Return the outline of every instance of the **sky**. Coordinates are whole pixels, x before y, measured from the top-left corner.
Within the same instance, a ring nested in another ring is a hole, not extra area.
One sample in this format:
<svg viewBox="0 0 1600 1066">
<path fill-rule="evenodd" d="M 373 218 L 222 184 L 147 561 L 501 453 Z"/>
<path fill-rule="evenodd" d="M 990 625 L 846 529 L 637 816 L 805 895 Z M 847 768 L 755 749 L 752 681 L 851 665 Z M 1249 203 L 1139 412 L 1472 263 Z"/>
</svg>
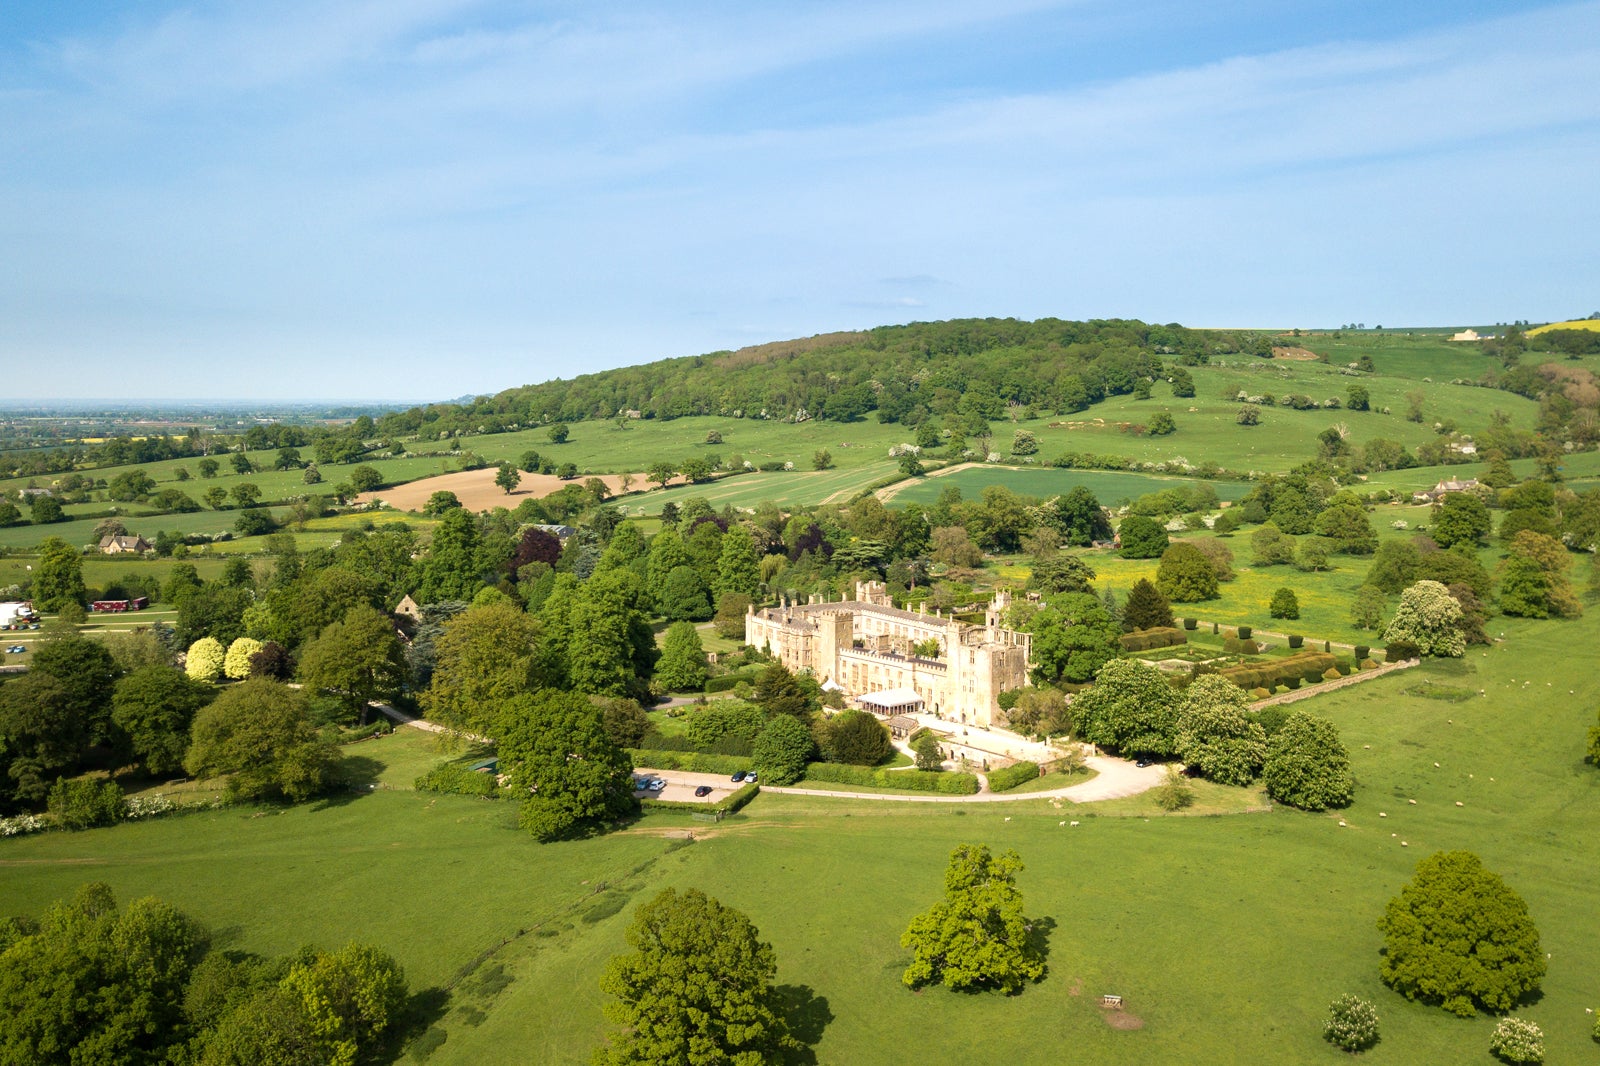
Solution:
<svg viewBox="0 0 1600 1066">
<path fill-rule="evenodd" d="M 1122 318 L 1222 327 L 1422 326 L 1558 320 L 1600 311 L 1600 3 L 1230 0 L 859 0 L 546 3 L 487 0 L 277 0 L 273 3 L 22 0 L 0 6 L 0 401 L 63 398 L 444 399 L 629 364 L 846 329 L 970 316 Z"/>
</svg>

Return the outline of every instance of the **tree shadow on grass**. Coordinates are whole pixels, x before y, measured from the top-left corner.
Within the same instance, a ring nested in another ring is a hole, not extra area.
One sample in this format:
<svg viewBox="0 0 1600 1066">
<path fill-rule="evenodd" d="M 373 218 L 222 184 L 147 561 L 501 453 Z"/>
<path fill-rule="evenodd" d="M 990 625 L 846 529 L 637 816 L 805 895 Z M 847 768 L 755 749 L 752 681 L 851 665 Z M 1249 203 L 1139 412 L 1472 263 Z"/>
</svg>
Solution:
<svg viewBox="0 0 1600 1066">
<path fill-rule="evenodd" d="M 816 996 L 813 989 L 805 985 L 781 985 L 774 988 L 780 1008 L 793 1036 L 802 1043 L 803 1047 L 790 1053 L 785 1060 L 787 1066 L 816 1066 L 818 1061 L 814 1048 L 821 1038 L 827 1026 L 835 1019 L 826 997 Z"/>
<path fill-rule="evenodd" d="M 372 792 L 377 788 L 380 775 L 387 768 L 385 763 L 363 755 L 350 755 L 342 758 L 339 764 L 337 781 L 329 792 L 317 798 L 312 810 L 320 811 L 344 806 Z"/>
<path fill-rule="evenodd" d="M 374 1061 L 393 1062 L 398 1060 L 403 1050 L 409 1052 L 408 1057 L 415 1061 L 424 1061 L 445 1042 L 445 1031 L 435 1026 L 443 1018 L 449 1007 L 451 995 L 445 988 L 432 987 L 417 991 L 409 998 L 402 1025 L 397 1026 L 379 1053 L 374 1057 Z"/>
<path fill-rule="evenodd" d="M 1043 916 L 1029 920 L 1027 939 L 1028 947 L 1037 954 L 1041 961 L 1048 963 L 1051 937 L 1057 926 L 1053 917 Z"/>
</svg>

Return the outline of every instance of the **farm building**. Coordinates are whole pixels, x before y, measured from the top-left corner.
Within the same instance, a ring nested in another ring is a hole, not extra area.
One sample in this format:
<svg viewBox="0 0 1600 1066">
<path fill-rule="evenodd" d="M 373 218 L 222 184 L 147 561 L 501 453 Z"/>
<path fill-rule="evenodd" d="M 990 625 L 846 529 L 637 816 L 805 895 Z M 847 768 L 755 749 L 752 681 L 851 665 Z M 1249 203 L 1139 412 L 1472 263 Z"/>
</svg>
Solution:
<svg viewBox="0 0 1600 1066">
<path fill-rule="evenodd" d="M 99 544 L 99 550 L 105 554 L 142 553 L 152 550 L 152 546 L 141 536 L 135 535 L 111 535 L 102 538 Z"/>
<path fill-rule="evenodd" d="M 923 711 L 964 723 L 988 727 L 999 718 L 998 693 L 1027 684 L 1029 635 L 1000 627 L 1000 615 L 1009 604 L 1008 594 L 999 592 L 987 611 L 984 625 L 969 624 L 941 614 L 895 609 L 883 582 L 857 582 L 854 599 L 836 602 L 814 601 L 804 605 L 781 603 L 779 607 L 747 611 L 745 642 L 766 650 L 793 671 L 807 670 L 856 698 L 861 707 L 887 719 L 906 712 Z M 933 641 L 939 646 L 937 656 L 930 658 L 913 653 L 913 646 Z"/>
</svg>

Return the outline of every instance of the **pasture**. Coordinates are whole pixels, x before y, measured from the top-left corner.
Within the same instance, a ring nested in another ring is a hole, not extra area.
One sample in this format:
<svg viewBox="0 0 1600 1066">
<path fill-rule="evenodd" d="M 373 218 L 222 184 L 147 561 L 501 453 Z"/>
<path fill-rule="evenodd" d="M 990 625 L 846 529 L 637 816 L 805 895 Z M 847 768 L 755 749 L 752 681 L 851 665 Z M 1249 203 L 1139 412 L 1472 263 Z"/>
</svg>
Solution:
<svg viewBox="0 0 1600 1066">
<path fill-rule="evenodd" d="M 1252 488 L 1247 482 L 1211 481 L 1127 472 L 1070 470 L 1044 467 L 1019 467 L 992 465 L 968 465 L 958 470 L 896 485 L 885 492 L 886 502 L 901 505 L 912 503 L 931 505 L 950 487 L 958 488 L 966 500 L 979 500 L 983 489 L 991 485 L 1002 486 L 1018 494 L 1044 498 L 1064 494 L 1079 486 L 1089 488 L 1104 506 L 1113 507 L 1145 494 L 1194 485 L 1210 485 L 1222 500 L 1238 500 Z"/>
<path fill-rule="evenodd" d="M 1592 919 L 1593 870 L 1600 861 L 1600 772 L 1581 763 L 1583 737 L 1600 699 L 1600 681 L 1567 669 L 1570 647 L 1600 642 L 1600 616 L 1573 623 L 1506 623 L 1507 643 L 1299 704 L 1337 722 L 1360 784 L 1351 809 L 1316 816 L 1285 810 L 1218 817 L 1160 816 L 1147 799 L 1057 809 L 1044 800 L 959 807 L 769 795 L 715 827 L 663 812 L 603 838 L 542 847 L 514 831 L 508 804 L 405 792 L 406 779 L 435 756 L 413 732 L 348 748 L 355 770 L 379 789 L 297 809 L 236 809 L 81 833 L 0 841 L 9 912 L 34 912 L 88 878 L 106 879 L 124 900 L 155 892 L 209 922 L 231 948 L 278 952 L 309 942 L 375 941 L 402 959 L 414 988 L 451 990 L 438 1019 L 405 1060 L 432 1063 L 583 1063 L 605 1031 L 597 980 L 607 957 L 620 950 L 632 907 L 667 886 L 697 887 L 749 913 L 779 957 L 779 979 L 823 1062 L 884 1062 L 884 1048 L 914 1045 L 929 1064 L 989 1061 L 1050 1064 L 1062 1056 L 1109 1064 L 1161 1061 L 1319 1063 L 1338 1055 L 1319 1038 L 1327 1002 L 1353 991 L 1377 1003 L 1384 1039 L 1364 1060 L 1379 1064 L 1484 1061 L 1492 1019 L 1461 1020 L 1391 993 L 1378 982 L 1379 914 L 1422 857 L 1437 849 L 1470 847 L 1526 898 L 1552 960 L 1541 999 L 1518 1010 L 1545 1027 L 1551 1062 L 1589 1057 L 1599 932 Z M 898 979 L 907 958 L 897 939 L 911 916 L 935 900 L 949 849 L 968 840 L 1018 850 L 1027 866 L 1019 878 L 1029 914 L 1048 921 L 1049 977 L 1015 997 L 906 991 Z M 1112 1028 L 1096 1004 L 1101 993 L 1119 993 L 1141 1029 Z"/>
</svg>

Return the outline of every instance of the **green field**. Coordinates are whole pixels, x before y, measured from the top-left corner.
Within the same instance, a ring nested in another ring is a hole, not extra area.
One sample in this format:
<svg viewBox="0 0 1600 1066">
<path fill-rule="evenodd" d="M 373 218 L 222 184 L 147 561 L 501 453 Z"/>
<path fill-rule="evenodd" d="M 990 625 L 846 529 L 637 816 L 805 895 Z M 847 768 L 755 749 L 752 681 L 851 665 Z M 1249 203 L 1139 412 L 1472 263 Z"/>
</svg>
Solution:
<svg viewBox="0 0 1600 1066">
<path fill-rule="evenodd" d="M 81 833 L 0 841 L 8 912 L 34 912 L 88 878 L 106 879 L 124 900 L 153 891 L 206 920 L 228 947 L 279 953 L 305 941 L 373 940 L 402 959 L 415 988 L 450 987 L 453 993 L 439 1024 L 405 1060 L 431 1063 L 582 1063 L 605 1031 L 597 974 L 622 942 L 631 907 L 667 886 L 696 886 L 751 915 L 780 958 L 779 982 L 820 1021 L 819 1062 L 887 1062 L 886 1048 L 914 1045 L 928 1064 L 1003 1061 L 1319 1063 L 1335 1060 L 1319 1033 L 1327 1002 L 1349 990 L 1377 1002 L 1384 1039 L 1364 1060 L 1377 1063 L 1485 1061 L 1491 1019 L 1466 1022 L 1387 992 L 1377 980 L 1379 914 L 1422 856 L 1441 848 L 1470 847 L 1527 899 L 1551 960 L 1541 999 L 1518 1010 L 1545 1027 L 1550 1061 L 1588 1061 L 1600 927 L 1593 922 L 1593 872 L 1600 863 L 1600 773 L 1581 762 L 1583 735 L 1600 700 L 1600 680 L 1570 671 L 1571 648 L 1600 644 L 1600 614 L 1576 623 L 1506 623 L 1506 645 L 1323 696 L 1305 705 L 1339 723 L 1361 784 L 1352 809 L 1320 816 L 1284 810 L 1220 817 L 1160 817 L 1146 798 L 1060 811 L 1043 800 L 960 807 L 768 795 L 717 827 L 662 813 L 602 839 L 540 847 L 514 831 L 508 805 L 404 792 L 403 783 L 432 757 L 426 739 L 409 732 L 349 749 L 379 791 L 287 811 L 239 809 Z M 1019 879 L 1031 915 L 1052 919 L 1048 979 L 1013 998 L 903 989 L 898 933 L 936 897 L 947 852 L 965 840 L 1018 849 L 1028 866 Z M 1095 1003 L 1106 992 L 1120 994 L 1142 1029 L 1109 1028 Z"/>
<path fill-rule="evenodd" d="M 1221 500 L 1237 500 L 1249 492 L 1251 487 L 1247 482 L 1208 481 L 1124 472 L 1085 471 L 1050 468 L 1024 468 L 989 466 L 970 466 L 950 474 L 918 480 L 895 492 L 891 499 L 896 506 L 911 503 L 932 505 L 946 489 L 953 486 L 960 490 L 964 500 L 979 500 L 983 489 L 991 485 L 1001 485 L 1019 494 L 1043 498 L 1063 494 L 1078 486 L 1089 488 L 1104 505 L 1112 507 L 1145 494 L 1193 485 L 1211 485 Z"/>
</svg>

